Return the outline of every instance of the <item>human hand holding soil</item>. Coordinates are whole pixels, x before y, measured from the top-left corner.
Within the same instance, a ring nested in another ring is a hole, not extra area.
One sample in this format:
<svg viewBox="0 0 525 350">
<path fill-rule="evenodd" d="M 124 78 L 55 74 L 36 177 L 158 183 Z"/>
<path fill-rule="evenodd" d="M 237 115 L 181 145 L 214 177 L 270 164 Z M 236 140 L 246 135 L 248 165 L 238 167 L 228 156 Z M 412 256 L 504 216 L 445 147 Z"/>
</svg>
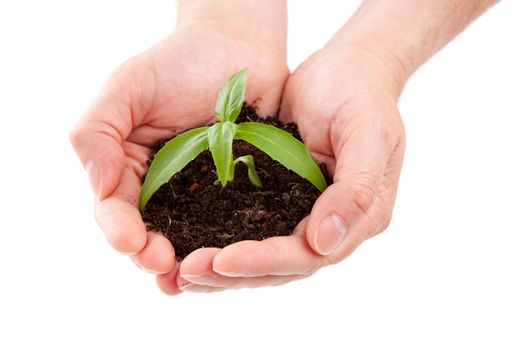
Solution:
<svg viewBox="0 0 525 350">
<path fill-rule="evenodd" d="M 202 2 L 180 1 L 176 32 L 154 47 L 125 63 L 112 74 L 99 96 L 70 135 L 71 141 L 88 173 L 93 188 L 96 194 L 95 215 L 110 244 L 119 252 L 130 255 L 139 266 L 156 273 L 174 272 L 176 265 L 173 249 L 168 240 L 162 236 L 147 231 L 137 207 L 137 200 L 150 151 L 150 146 L 158 140 L 173 136 L 176 132 L 212 122 L 214 104 L 221 84 L 228 76 L 244 67 L 250 67 L 253 71 L 248 82 L 247 101 L 253 101 L 263 114 L 275 114 L 278 108 L 283 86 L 288 74 L 285 58 L 286 46 L 286 10 L 281 2 L 268 3 L 264 10 L 253 11 L 250 4 L 241 1 L 224 3 L 213 1 Z M 177 287 L 167 286 L 164 290 L 172 294 L 178 292 Z M 202 14 L 211 10 L 217 17 Z"/>
<path fill-rule="evenodd" d="M 389 223 L 395 199 L 405 146 L 404 130 L 396 105 L 399 88 L 395 83 L 391 72 L 382 61 L 365 50 L 345 47 L 345 49 L 328 48 L 315 54 L 292 74 L 286 86 L 281 111 L 281 120 L 297 122 L 303 138 L 310 151 L 317 160 L 326 164 L 334 183 L 325 190 L 317 200 L 310 215 L 299 224 L 293 235 L 284 237 L 272 237 L 262 241 L 242 241 L 221 249 L 207 248 L 198 250 L 189 255 L 181 264 L 178 282 L 183 288 L 198 291 L 212 291 L 222 288 L 236 288 L 275 285 L 306 277 L 322 267 L 343 260 L 364 240 L 384 230 Z M 194 283 L 192 287 L 187 287 L 187 281 Z"/>
<path fill-rule="evenodd" d="M 317 160 L 326 164 L 335 181 L 318 199 L 310 215 L 301 222 L 291 236 L 270 238 L 260 242 L 242 241 L 221 249 L 215 248 L 198 249 L 186 257 L 179 266 L 175 262 L 173 249 L 168 240 L 157 234 L 147 232 L 137 207 L 137 199 L 151 146 L 155 141 L 173 136 L 177 132 L 211 122 L 215 97 L 222 81 L 232 73 L 248 66 L 252 73 L 248 81 L 247 102 L 255 101 L 261 115 L 272 115 L 277 111 L 283 86 L 288 76 L 285 60 L 286 32 L 285 2 L 280 1 L 204 0 L 200 1 L 180 1 L 176 33 L 155 47 L 126 63 L 114 73 L 98 99 L 72 133 L 71 140 L 88 172 L 97 196 L 96 216 L 110 243 L 121 252 L 131 254 L 138 265 L 159 274 L 157 281 L 161 289 L 168 294 L 178 294 L 181 290 L 205 292 L 234 288 L 276 285 L 308 276 L 321 267 L 343 260 L 364 240 L 384 230 L 390 221 L 405 146 L 403 126 L 396 105 L 404 83 L 421 64 L 492 4 L 495 0 L 441 1 L 365 1 L 356 13 L 323 49 L 311 56 L 291 77 L 286 86 L 280 116 L 286 121 L 296 121 L 306 144 Z"/>
<path fill-rule="evenodd" d="M 317 160 L 326 163 L 334 181 L 316 202 L 310 215 L 299 224 L 293 235 L 286 237 L 273 237 L 260 242 L 242 241 L 228 246 L 221 250 L 210 248 L 198 250 L 188 256 L 181 265 L 177 283 L 188 290 L 209 292 L 223 289 L 275 285 L 309 276 L 321 267 L 341 261 L 366 239 L 384 230 L 390 222 L 405 148 L 405 139 L 403 125 L 396 105 L 403 86 L 410 75 L 428 58 L 457 34 L 470 22 L 496 1 L 423 1 L 402 0 L 398 1 L 365 1 L 356 13 L 323 49 L 313 55 L 293 73 L 286 86 L 280 117 L 286 121 L 295 121 L 307 146 Z"/>
</svg>

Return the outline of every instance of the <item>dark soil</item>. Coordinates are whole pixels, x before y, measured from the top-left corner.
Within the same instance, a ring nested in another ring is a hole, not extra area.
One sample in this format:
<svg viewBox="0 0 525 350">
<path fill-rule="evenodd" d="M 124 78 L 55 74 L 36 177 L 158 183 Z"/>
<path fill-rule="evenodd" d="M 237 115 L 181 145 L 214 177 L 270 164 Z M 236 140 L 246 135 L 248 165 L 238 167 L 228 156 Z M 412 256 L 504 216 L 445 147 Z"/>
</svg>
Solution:
<svg viewBox="0 0 525 350">
<path fill-rule="evenodd" d="M 182 259 L 194 250 L 203 247 L 223 247 L 241 240 L 262 240 L 269 237 L 290 235 L 295 227 L 310 211 L 320 193 L 311 183 L 292 172 L 253 146 L 242 141 L 234 141 L 234 157 L 249 154 L 254 156 L 256 167 L 264 188 L 257 188 L 248 179 L 246 166 L 241 162 L 236 166 L 234 182 L 230 182 L 225 188 L 213 184 L 217 178 L 211 153 L 207 151 L 200 155 L 154 194 L 148 203 L 143 213 L 143 218 L 149 229 L 161 232 L 169 239 L 175 248 L 177 259 Z M 237 122 L 258 121 L 273 125 L 293 134 L 296 138 L 300 139 L 296 124 L 284 124 L 274 118 L 260 119 L 253 107 L 245 105 Z M 161 148 L 164 142 L 159 142 L 154 148 L 154 152 Z"/>
</svg>

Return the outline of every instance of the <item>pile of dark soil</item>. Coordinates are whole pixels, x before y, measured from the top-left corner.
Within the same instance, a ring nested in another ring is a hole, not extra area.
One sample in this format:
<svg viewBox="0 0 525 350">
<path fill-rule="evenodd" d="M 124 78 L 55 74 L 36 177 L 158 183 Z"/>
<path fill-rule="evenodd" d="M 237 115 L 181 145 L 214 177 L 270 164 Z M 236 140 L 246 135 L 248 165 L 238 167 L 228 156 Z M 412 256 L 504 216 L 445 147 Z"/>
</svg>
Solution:
<svg viewBox="0 0 525 350">
<path fill-rule="evenodd" d="M 177 258 L 182 259 L 194 250 L 203 247 L 223 247 L 241 240 L 262 240 L 269 237 L 290 235 L 295 227 L 310 211 L 320 192 L 309 182 L 283 166 L 253 146 L 242 141 L 234 141 L 234 157 L 250 154 L 254 156 L 256 168 L 264 188 L 257 188 L 249 181 L 246 166 L 241 162 L 236 167 L 234 181 L 224 187 L 213 184 L 217 178 L 211 153 L 207 151 L 200 155 L 154 194 L 148 203 L 143 213 L 143 219 L 150 229 L 161 232 L 169 239 L 175 248 Z M 284 124 L 274 118 L 260 119 L 253 107 L 245 105 L 236 123 L 258 121 L 278 127 L 300 138 L 296 124 Z M 160 141 L 154 148 L 155 153 L 165 143 Z"/>
</svg>

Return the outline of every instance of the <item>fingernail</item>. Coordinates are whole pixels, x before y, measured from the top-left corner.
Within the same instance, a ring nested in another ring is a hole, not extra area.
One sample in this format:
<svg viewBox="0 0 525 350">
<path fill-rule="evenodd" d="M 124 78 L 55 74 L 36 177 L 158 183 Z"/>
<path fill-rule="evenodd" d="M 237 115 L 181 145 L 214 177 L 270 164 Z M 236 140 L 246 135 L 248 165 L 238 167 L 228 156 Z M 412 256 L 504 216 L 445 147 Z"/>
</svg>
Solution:
<svg viewBox="0 0 525 350">
<path fill-rule="evenodd" d="M 199 285 L 212 286 L 216 285 L 216 281 L 212 276 L 204 274 L 203 274 L 201 275 L 183 275 L 179 276 L 181 277 L 185 280 L 190 282 L 191 283 Z"/>
<path fill-rule="evenodd" d="M 85 168 L 87 172 L 90 183 L 93 190 L 93 191 L 97 197 L 100 197 L 101 179 L 100 174 L 100 170 L 97 164 L 92 160 L 87 163 Z"/>
<path fill-rule="evenodd" d="M 179 287 L 182 291 L 187 292 L 206 293 L 211 291 L 213 287 L 209 286 L 205 286 L 201 285 L 193 284 L 190 283 Z"/>
<path fill-rule="evenodd" d="M 143 266 L 141 266 L 142 269 L 147 272 L 152 274 L 159 275 L 167 273 L 165 272 L 158 271 L 151 269 L 147 268 Z"/>
<path fill-rule="evenodd" d="M 249 274 L 241 271 L 231 272 L 218 270 L 214 266 L 213 271 L 223 276 L 228 277 L 249 277 Z"/>
<path fill-rule="evenodd" d="M 323 219 L 318 226 L 316 231 L 314 234 L 314 248 L 319 254 L 324 255 L 328 255 L 332 253 L 342 241 L 347 232 L 346 226 L 343 221 L 339 216 L 335 214 L 331 214 Z"/>
</svg>

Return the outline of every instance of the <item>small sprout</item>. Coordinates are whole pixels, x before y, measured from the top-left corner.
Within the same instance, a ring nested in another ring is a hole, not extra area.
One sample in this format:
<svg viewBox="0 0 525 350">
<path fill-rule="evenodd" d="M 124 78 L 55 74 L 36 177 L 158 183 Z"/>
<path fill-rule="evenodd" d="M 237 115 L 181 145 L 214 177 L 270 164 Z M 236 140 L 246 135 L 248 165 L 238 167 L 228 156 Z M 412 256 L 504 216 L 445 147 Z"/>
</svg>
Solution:
<svg viewBox="0 0 525 350">
<path fill-rule="evenodd" d="M 262 187 L 262 183 L 257 173 L 255 166 L 254 159 L 252 155 L 244 155 L 246 156 L 239 157 L 233 162 L 233 166 L 235 166 L 238 162 L 242 162 L 247 166 L 248 170 L 248 175 L 249 179 L 253 185 L 260 188 Z M 231 181 L 233 181 L 233 177 L 232 176 Z M 234 172 L 232 172 L 233 176 Z"/>
<path fill-rule="evenodd" d="M 233 179 L 233 148 L 232 150 L 234 137 L 239 125 L 229 121 L 219 122 L 208 129 L 208 136 L 209 148 L 212 154 L 218 177 L 223 187 L 226 186 L 227 182 Z"/>
<path fill-rule="evenodd" d="M 233 159 L 233 140 L 242 140 L 253 145 L 284 166 L 309 181 L 320 191 L 324 191 L 327 186 L 323 173 L 308 151 L 305 145 L 290 134 L 278 128 L 269 125 L 256 122 L 235 123 L 241 111 L 245 95 L 248 69 L 244 69 L 229 78 L 224 84 L 218 96 L 214 113 L 219 121 L 212 126 L 206 126 L 190 130 L 178 135 L 164 145 L 160 151 L 156 153 L 144 181 L 139 200 L 139 209 L 143 210 L 151 197 L 162 185 L 170 180 L 173 175 L 180 171 L 190 162 L 205 150 L 209 149 L 213 158 L 218 179 L 213 183 L 225 186 L 229 182 L 234 180 L 235 167 L 237 163 L 242 162 L 247 166 L 249 179 L 256 187 L 262 187 L 262 183 L 257 173 L 253 156 L 247 155 Z M 190 193 L 197 189 L 191 186 Z M 203 167 L 202 171 L 208 171 Z"/>
<path fill-rule="evenodd" d="M 224 122 L 228 121 L 235 122 L 241 111 L 245 97 L 248 69 L 244 67 L 244 69 L 236 73 L 227 79 L 220 91 L 217 100 L 215 110 L 215 115 L 219 121 Z"/>
</svg>

